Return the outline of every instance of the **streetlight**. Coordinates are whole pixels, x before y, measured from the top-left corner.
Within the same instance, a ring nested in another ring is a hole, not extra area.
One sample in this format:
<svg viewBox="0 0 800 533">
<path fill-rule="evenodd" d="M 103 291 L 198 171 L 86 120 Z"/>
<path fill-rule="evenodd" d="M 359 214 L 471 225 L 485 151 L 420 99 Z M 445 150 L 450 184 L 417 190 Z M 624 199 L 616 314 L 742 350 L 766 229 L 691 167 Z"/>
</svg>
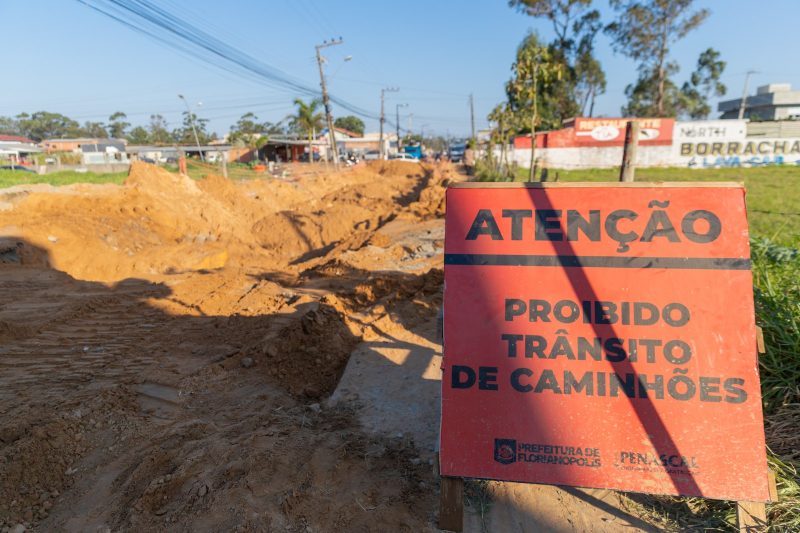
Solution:
<svg viewBox="0 0 800 533">
<path fill-rule="evenodd" d="M 192 111 L 188 102 L 182 94 L 178 94 L 178 96 L 185 104 L 187 109 L 188 115 L 192 129 L 198 151 L 202 162 L 205 162 L 202 150 L 201 150 L 198 136 L 196 128 L 194 123 L 194 119 Z"/>
<path fill-rule="evenodd" d="M 399 153 L 401 148 L 400 125 L 399 112 L 399 108 L 404 107 L 408 107 L 409 104 L 405 103 L 400 104 L 396 104 L 396 127 L 397 143 L 398 151 Z"/>
</svg>

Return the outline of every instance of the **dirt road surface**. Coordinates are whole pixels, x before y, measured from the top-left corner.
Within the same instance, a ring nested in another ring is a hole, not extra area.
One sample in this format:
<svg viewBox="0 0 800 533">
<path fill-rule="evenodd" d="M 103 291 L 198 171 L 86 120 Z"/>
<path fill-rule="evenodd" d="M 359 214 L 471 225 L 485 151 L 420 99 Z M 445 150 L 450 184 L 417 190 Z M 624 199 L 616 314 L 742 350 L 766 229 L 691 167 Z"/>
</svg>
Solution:
<svg viewBox="0 0 800 533">
<path fill-rule="evenodd" d="M 41 531 L 437 531 L 438 482 L 434 470 L 438 425 L 441 352 L 435 322 L 441 304 L 444 190 L 449 180 L 461 179 L 451 167 L 398 163 L 373 163 L 336 174 L 320 172 L 294 177 L 234 183 L 214 176 L 198 182 L 145 164 L 135 164 L 124 186 L 19 187 L 0 191 L 0 472 L 0 531 L 26 528 Z M 484 482 L 469 490 L 466 531 L 630 531 L 650 528 L 627 511 L 615 493 Z"/>
</svg>

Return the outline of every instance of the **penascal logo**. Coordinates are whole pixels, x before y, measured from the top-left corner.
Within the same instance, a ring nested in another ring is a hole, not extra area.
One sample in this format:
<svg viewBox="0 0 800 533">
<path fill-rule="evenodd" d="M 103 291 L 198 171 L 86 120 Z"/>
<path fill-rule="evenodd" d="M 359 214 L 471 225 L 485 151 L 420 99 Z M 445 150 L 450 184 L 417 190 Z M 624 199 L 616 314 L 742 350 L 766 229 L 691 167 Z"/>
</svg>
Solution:
<svg viewBox="0 0 800 533">
<path fill-rule="evenodd" d="M 510 439 L 495 439 L 494 454 L 494 460 L 499 463 L 504 464 L 510 464 L 516 462 L 516 451 L 517 447 L 516 440 Z"/>
</svg>

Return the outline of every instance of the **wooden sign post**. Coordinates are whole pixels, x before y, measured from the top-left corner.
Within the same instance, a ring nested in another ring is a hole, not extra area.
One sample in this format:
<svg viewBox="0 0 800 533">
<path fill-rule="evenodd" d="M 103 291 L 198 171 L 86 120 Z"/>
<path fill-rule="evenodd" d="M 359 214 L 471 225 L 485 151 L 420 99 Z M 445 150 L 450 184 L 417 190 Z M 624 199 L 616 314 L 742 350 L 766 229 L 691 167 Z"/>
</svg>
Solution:
<svg viewBox="0 0 800 533">
<path fill-rule="evenodd" d="M 461 487 L 453 478 L 478 478 L 741 501 L 738 514 L 743 528 L 754 528 L 765 521 L 763 504 L 772 499 L 766 459 L 757 358 L 749 246 L 743 187 L 738 184 L 710 183 L 523 184 L 501 183 L 470 183 L 451 186 L 447 193 L 445 256 L 444 332 L 440 466 L 442 478 L 442 527 L 460 529 Z"/>
<path fill-rule="evenodd" d="M 620 173 L 620 182 L 633 182 L 635 177 L 636 156 L 640 132 L 640 123 L 637 121 L 628 121 L 626 125 L 625 136 L 625 141 L 623 151 L 623 158 Z"/>
</svg>

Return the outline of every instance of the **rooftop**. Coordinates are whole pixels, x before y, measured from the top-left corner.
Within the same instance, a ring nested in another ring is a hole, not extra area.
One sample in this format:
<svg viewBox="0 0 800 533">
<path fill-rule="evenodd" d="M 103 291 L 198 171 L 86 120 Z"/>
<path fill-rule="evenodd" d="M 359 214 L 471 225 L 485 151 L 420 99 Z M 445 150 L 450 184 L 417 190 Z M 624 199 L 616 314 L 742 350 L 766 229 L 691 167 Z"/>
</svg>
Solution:
<svg viewBox="0 0 800 533">
<path fill-rule="evenodd" d="M 0 134 L 0 142 L 5 143 L 20 143 L 35 144 L 34 140 L 21 136 Z"/>
<path fill-rule="evenodd" d="M 800 105 L 800 91 L 792 90 L 791 84 L 785 83 L 775 83 L 758 87 L 755 94 L 746 96 L 746 105 L 748 109 L 752 108 L 776 106 L 796 106 Z M 738 111 L 741 104 L 742 98 L 729 99 L 718 103 L 718 111 L 723 112 L 727 112 Z"/>
</svg>

